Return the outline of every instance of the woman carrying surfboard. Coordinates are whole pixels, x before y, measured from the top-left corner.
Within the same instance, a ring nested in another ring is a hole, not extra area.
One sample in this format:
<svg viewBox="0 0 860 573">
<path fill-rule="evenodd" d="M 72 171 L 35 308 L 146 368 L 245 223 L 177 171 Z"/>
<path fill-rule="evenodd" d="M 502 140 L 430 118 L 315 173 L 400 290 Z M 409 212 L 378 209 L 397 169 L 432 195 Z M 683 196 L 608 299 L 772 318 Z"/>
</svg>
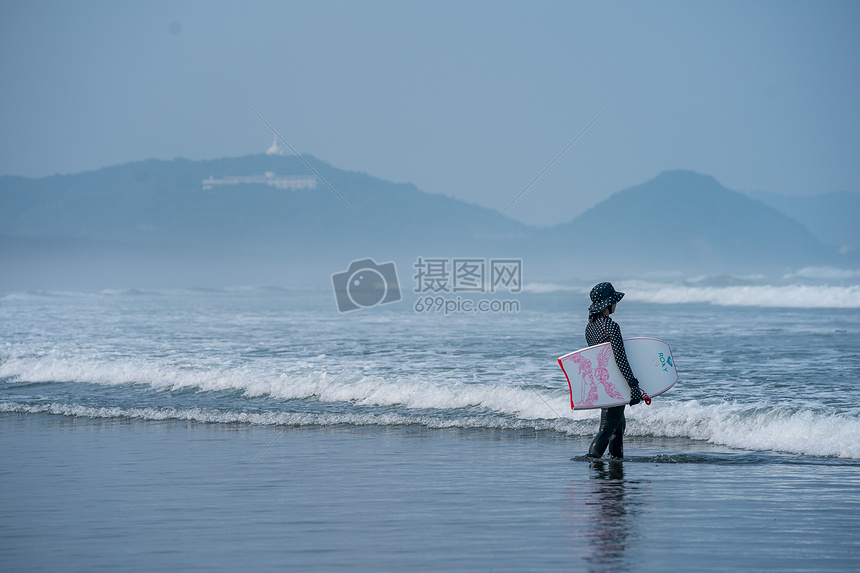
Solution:
<svg viewBox="0 0 860 573">
<path fill-rule="evenodd" d="M 589 319 L 585 332 L 586 340 L 589 347 L 610 341 L 615 361 L 630 387 L 631 395 L 630 406 L 637 404 L 643 399 L 643 394 L 628 362 L 620 327 L 609 317 L 616 310 L 616 304 L 623 298 L 624 293 L 616 291 L 610 282 L 603 282 L 594 286 L 590 293 L 592 303 L 589 309 Z M 623 459 L 623 435 L 626 425 L 624 413 L 625 405 L 621 405 L 602 409 L 599 429 L 590 446 L 586 457 L 587 461 L 600 459 L 608 446 L 611 459 Z"/>
</svg>

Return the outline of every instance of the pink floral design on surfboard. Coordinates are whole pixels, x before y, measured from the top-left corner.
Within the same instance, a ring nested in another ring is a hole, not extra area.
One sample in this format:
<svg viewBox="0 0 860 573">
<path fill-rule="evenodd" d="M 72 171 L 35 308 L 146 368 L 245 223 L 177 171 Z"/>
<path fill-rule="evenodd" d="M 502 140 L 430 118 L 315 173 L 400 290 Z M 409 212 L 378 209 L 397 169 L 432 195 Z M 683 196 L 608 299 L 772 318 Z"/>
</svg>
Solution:
<svg viewBox="0 0 860 573">
<path fill-rule="evenodd" d="M 582 380 L 581 392 L 580 396 L 583 397 L 580 406 L 585 407 L 593 406 L 598 399 L 598 392 L 597 383 L 601 384 L 608 395 L 612 398 L 623 401 L 624 398 L 617 389 L 608 383 L 610 376 L 607 367 L 609 363 L 611 348 L 608 346 L 601 350 L 597 357 L 598 366 L 595 370 L 591 361 L 579 354 L 572 357 L 572 361 L 578 364 L 579 368 L 579 372 Z"/>
</svg>

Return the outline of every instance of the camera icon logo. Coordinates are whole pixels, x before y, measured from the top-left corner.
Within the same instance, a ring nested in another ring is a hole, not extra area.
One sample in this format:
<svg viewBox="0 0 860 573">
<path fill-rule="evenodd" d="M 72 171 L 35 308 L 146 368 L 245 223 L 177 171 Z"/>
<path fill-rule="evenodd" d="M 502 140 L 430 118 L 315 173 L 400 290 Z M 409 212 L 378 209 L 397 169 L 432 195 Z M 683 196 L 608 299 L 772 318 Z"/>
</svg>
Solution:
<svg viewBox="0 0 860 573">
<path fill-rule="evenodd" d="M 344 313 L 363 308 L 400 301 L 401 294 L 394 262 L 378 264 L 371 258 L 352 261 L 346 271 L 332 275 L 332 281 L 339 313 Z"/>
</svg>

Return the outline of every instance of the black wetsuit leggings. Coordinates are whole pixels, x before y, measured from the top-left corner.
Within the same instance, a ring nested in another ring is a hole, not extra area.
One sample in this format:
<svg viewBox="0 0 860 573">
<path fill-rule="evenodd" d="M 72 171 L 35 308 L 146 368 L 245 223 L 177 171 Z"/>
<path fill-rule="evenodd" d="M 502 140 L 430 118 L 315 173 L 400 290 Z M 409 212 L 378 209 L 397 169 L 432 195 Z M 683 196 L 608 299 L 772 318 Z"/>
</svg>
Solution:
<svg viewBox="0 0 860 573">
<path fill-rule="evenodd" d="M 601 414 L 599 430 L 592 442 L 589 449 L 588 455 L 597 458 L 601 458 L 608 445 L 610 456 L 619 458 L 623 457 L 623 435 L 626 425 L 624 413 L 625 405 L 613 407 L 601 409 Z"/>
</svg>

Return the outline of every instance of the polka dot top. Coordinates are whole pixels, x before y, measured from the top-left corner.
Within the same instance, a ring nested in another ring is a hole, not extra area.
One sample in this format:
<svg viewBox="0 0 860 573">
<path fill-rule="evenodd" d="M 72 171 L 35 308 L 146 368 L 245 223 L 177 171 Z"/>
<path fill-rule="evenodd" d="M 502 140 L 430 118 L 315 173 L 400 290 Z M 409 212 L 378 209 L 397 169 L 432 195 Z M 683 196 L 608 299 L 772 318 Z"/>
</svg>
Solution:
<svg viewBox="0 0 860 573">
<path fill-rule="evenodd" d="M 587 344 L 592 346 L 610 341 L 615 360 L 622 374 L 631 386 L 638 385 L 638 382 L 633 374 L 627 359 L 620 328 L 608 315 L 599 314 L 594 319 L 590 319 L 586 328 L 585 333 Z M 635 381 L 635 385 L 630 383 Z"/>
</svg>

